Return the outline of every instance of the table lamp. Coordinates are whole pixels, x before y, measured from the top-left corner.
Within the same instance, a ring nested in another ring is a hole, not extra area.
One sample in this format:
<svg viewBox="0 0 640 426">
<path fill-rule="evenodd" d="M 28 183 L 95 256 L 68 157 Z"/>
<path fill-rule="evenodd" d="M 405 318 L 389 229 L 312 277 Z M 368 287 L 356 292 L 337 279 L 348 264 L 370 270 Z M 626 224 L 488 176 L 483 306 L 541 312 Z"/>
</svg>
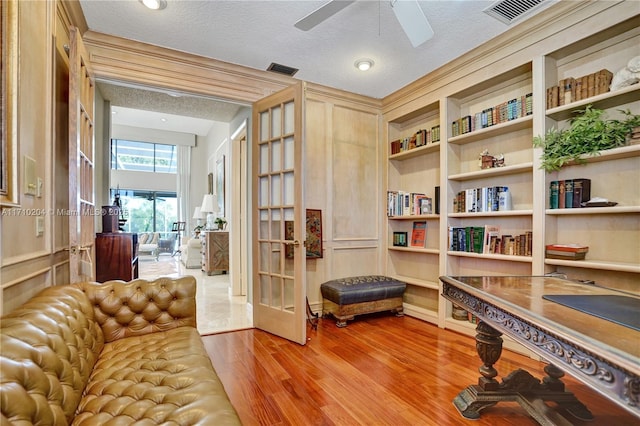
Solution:
<svg viewBox="0 0 640 426">
<path fill-rule="evenodd" d="M 210 230 L 214 229 L 214 222 L 216 217 L 215 213 L 219 212 L 218 211 L 217 206 L 217 202 L 213 194 L 205 194 L 203 198 L 202 204 L 200 208 L 201 213 L 207 213 L 206 220 L 206 229 Z"/>
</svg>

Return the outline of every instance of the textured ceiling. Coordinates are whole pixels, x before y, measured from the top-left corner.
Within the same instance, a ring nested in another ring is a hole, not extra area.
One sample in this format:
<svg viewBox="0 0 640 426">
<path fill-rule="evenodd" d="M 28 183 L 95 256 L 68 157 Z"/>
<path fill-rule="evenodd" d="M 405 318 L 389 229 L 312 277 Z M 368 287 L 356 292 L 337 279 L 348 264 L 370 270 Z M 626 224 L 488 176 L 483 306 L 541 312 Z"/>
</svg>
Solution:
<svg viewBox="0 0 640 426">
<path fill-rule="evenodd" d="M 80 0 L 88 25 L 91 30 L 191 53 L 265 71 L 271 62 L 275 62 L 300 69 L 295 78 L 377 98 L 386 96 L 510 28 L 510 27 L 481 11 L 495 2 L 478 0 L 418 1 L 435 33 L 433 38 L 417 48 L 412 46 L 395 17 L 389 1 L 357 1 L 307 32 L 295 28 L 294 23 L 327 2 L 325 1 L 237 1 L 167 0 L 168 6 L 162 11 L 147 10 L 138 0 L 105 1 L 98 0 Z M 357 70 L 353 63 L 360 58 L 374 59 L 375 66 L 365 74 Z"/>
<path fill-rule="evenodd" d="M 104 99 L 109 101 L 113 110 L 112 123 L 117 124 L 196 134 L 204 136 L 208 133 L 213 121 L 228 123 L 237 115 L 238 111 L 244 107 L 236 103 L 224 102 L 209 98 L 175 94 L 170 95 L 165 92 L 135 87 L 110 84 L 105 82 L 98 82 L 97 86 Z"/>
</svg>

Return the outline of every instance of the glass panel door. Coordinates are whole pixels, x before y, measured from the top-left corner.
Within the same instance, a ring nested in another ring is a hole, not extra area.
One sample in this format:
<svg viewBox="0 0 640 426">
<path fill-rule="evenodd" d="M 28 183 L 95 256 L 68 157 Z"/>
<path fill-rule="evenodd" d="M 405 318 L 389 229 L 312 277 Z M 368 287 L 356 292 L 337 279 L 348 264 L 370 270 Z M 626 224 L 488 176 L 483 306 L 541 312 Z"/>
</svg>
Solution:
<svg viewBox="0 0 640 426">
<path fill-rule="evenodd" d="M 303 213 L 301 175 L 301 136 L 298 131 L 301 127 L 301 83 L 269 97 L 254 104 L 254 215 L 256 227 L 254 234 L 255 255 L 254 262 L 254 326 L 301 344 L 306 342 L 306 284 L 304 279 L 305 257 L 303 244 L 305 219 Z"/>
</svg>

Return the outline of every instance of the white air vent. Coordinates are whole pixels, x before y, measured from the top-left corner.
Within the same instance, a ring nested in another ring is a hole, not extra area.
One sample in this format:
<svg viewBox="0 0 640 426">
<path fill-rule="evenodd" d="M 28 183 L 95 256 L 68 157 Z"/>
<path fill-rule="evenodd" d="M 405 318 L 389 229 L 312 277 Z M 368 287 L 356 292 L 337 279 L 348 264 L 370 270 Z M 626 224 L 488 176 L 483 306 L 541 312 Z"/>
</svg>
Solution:
<svg viewBox="0 0 640 426">
<path fill-rule="evenodd" d="M 508 25 L 512 23 L 513 21 L 531 13 L 535 9 L 536 9 L 547 0 L 499 0 L 483 11 L 491 16 Z"/>
</svg>

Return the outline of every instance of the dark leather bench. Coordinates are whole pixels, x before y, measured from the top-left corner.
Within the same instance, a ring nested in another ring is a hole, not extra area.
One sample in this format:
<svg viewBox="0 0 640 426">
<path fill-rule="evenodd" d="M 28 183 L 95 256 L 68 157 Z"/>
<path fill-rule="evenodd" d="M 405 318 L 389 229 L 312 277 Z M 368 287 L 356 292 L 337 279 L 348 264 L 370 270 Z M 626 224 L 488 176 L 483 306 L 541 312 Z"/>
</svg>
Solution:
<svg viewBox="0 0 640 426">
<path fill-rule="evenodd" d="M 338 327 L 346 327 L 346 320 L 353 320 L 356 315 L 386 311 L 394 312 L 398 316 L 403 316 L 403 294 L 406 288 L 406 283 L 389 277 L 377 275 L 350 277 L 332 280 L 321 284 L 321 292 L 323 299 L 323 317 L 328 317 L 330 313 L 336 318 Z"/>
</svg>

